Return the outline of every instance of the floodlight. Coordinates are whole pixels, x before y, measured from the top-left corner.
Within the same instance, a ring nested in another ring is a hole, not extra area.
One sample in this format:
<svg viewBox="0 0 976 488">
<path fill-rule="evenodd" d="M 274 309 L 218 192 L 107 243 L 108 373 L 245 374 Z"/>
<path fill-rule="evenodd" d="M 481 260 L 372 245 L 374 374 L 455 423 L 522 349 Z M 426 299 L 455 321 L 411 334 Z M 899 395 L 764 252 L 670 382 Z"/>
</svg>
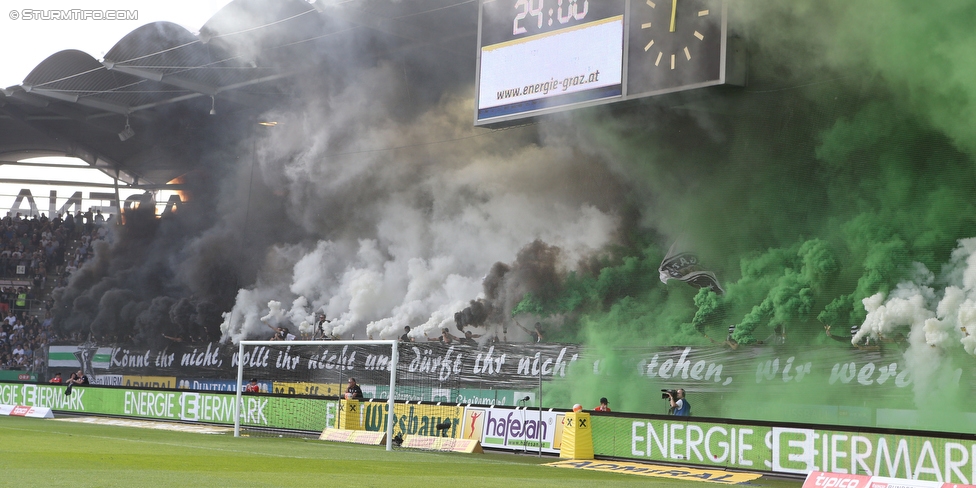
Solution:
<svg viewBox="0 0 976 488">
<path fill-rule="evenodd" d="M 135 131 L 131 127 L 129 124 L 128 117 L 126 117 L 126 123 L 124 129 L 120 132 L 118 134 L 120 141 L 125 141 L 135 135 Z"/>
</svg>

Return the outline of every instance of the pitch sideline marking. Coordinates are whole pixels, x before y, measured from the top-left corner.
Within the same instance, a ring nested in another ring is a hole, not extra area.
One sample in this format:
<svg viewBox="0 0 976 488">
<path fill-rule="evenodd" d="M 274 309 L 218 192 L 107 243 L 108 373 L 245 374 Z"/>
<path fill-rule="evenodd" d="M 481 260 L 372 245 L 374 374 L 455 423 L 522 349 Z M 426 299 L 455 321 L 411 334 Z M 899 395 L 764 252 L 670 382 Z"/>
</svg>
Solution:
<svg viewBox="0 0 976 488">
<path fill-rule="evenodd" d="M 96 439 L 101 439 L 158 445 L 170 446 L 220 452 L 257 455 L 267 457 L 289 459 L 321 459 L 320 454 L 305 456 L 280 454 L 263 450 L 249 450 L 208 447 L 187 445 L 182 443 L 177 443 L 153 441 L 141 439 L 134 439 L 122 437 L 72 433 L 72 435 Z M 478 457 L 478 464 L 521 465 L 524 463 L 516 463 L 505 461 L 485 459 Z M 15 427 L 4 427 L 4 429 L 25 432 L 32 432 L 35 430 Z M 434 455 L 449 455 L 453 453 L 428 452 L 417 452 L 425 456 Z M 71 421 L 83 423 L 95 424 L 95 422 L 84 422 L 62 418 L 50 420 Z M 232 432 L 232 427 L 228 429 Z"/>
</svg>

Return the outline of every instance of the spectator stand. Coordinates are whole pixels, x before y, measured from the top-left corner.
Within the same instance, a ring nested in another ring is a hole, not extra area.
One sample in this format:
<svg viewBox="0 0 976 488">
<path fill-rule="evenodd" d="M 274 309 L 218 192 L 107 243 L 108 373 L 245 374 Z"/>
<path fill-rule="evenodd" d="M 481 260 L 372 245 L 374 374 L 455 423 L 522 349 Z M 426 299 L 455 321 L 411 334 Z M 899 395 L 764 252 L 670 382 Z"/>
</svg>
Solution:
<svg viewBox="0 0 976 488">
<path fill-rule="evenodd" d="M 108 222 L 95 220 L 78 211 L 75 216 L 65 215 L 63 220 L 60 215 L 50 220 L 43 214 L 26 217 L 8 214 L 0 220 L 0 320 L 0 369 L 12 369 L 34 372 L 43 378 L 46 370 L 47 347 L 55 338 L 50 318 L 53 304 L 52 291 L 57 287 L 66 285 L 71 273 L 81 267 L 92 255 L 92 242 L 108 238 L 109 231 Z"/>
</svg>

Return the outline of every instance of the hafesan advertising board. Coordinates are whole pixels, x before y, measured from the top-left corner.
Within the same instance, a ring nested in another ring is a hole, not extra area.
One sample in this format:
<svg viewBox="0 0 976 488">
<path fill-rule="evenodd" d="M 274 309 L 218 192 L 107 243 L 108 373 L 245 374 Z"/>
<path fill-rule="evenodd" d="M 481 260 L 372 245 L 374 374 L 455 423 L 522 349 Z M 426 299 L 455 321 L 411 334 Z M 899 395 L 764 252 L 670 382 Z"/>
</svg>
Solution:
<svg viewBox="0 0 976 488">
<path fill-rule="evenodd" d="M 558 454 L 561 437 L 563 414 L 559 412 L 523 409 L 485 408 L 469 407 L 465 409 L 463 439 L 480 440 L 483 447 L 515 451 L 540 452 Z"/>
</svg>

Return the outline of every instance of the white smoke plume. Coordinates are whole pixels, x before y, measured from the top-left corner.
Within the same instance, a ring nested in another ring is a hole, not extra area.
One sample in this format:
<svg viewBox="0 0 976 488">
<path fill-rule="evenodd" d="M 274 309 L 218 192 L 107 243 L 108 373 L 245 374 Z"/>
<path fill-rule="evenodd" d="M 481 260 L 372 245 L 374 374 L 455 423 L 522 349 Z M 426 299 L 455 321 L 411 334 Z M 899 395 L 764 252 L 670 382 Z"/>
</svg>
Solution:
<svg viewBox="0 0 976 488">
<path fill-rule="evenodd" d="M 944 285 L 940 291 L 931 286 L 937 279 L 922 265 L 915 262 L 916 272 L 914 281 L 901 283 L 887 297 L 881 292 L 862 300 L 868 315 L 851 342 L 858 345 L 868 338 L 877 343 L 905 341 L 909 345 L 904 353 L 906 364 L 912 372 L 916 403 L 921 405 L 942 386 L 955 384 L 960 371 L 951 368 L 945 360 L 947 356 L 960 349 L 971 355 L 976 355 L 976 341 L 972 334 L 976 328 L 976 238 L 960 239 L 949 261 L 943 268 L 940 283 Z"/>
<path fill-rule="evenodd" d="M 439 335 L 439 329 L 454 324 L 454 314 L 482 294 L 482 278 L 494 262 L 510 262 L 521 248 L 538 239 L 560 249 L 564 268 L 573 270 L 577 261 L 611 242 L 619 224 L 611 195 L 618 184 L 595 158 L 574 151 L 571 137 L 540 136 L 537 126 L 497 132 L 473 128 L 470 122 L 471 100 L 448 93 L 440 103 L 420 109 L 414 123 L 402 124 L 395 113 L 403 90 L 392 66 L 384 65 L 365 71 L 361 80 L 335 96 L 316 100 L 300 115 L 276 114 L 288 131 L 270 134 L 259 142 L 260 173 L 269 187 L 288 198 L 287 216 L 319 239 L 313 242 L 273 248 L 267 262 L 276 263 L 277 269 L 263 270 L 258 286 L 240 291 L 233 310 L 224 316 L 223 339 L 237 340 L 263 334 L 266 329 L 256 318 L 267 313 L 267 300 L 295 300 L 291 313 L 268 314 L 297 328 L 320 312 L 330 319 L 325 332 L 343 337 L 386 339 L 398 337 L 410 325 L 414 337 Z M 539 136 L 550 139 L 544 145 L 537 142 Z"/>
</svg>

